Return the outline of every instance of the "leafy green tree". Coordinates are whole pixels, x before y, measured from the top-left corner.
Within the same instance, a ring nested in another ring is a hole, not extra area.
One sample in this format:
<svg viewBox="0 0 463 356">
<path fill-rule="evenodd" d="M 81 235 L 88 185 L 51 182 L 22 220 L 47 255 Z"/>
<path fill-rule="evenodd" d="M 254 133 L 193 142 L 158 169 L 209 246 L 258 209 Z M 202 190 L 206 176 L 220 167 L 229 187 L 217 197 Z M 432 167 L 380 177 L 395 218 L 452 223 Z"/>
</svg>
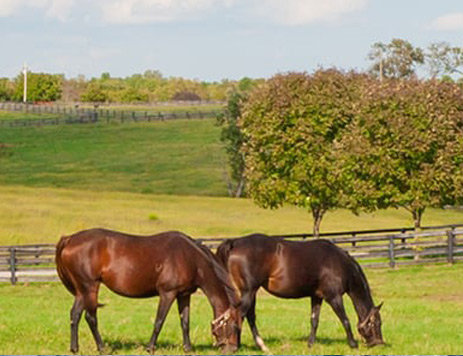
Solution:
<svg viewBox="0 0 463 356">
<path fill-rule="evenodd" d="M 29 72 L 27 75 L 27 97 L 28 101 L 55 101 L 61 98 L 62 90 L 62 82 L 65 76 L 57 74 L 35 73 Z M 14 96 L 14 100 L 22 100 L 23 96 L 24 80 L 24 76 L 22 73 L 15 79 L 16 87 Z"/>
<path fill-rule="evenodd" d="M 227 183 L 229 194 L 230 196 L 241 197 L 244 193 L 245 183 L 244 170 L 245 164 L 242 150 L 244 138 L 243 134 L 238 124 L 238 120 L 241 115 L 241 108 L 246 98 L 246 93 L 236 89 L 229 93 L 227 104 L 223 113 L 220 114 L 217 118 L 218 125 L 222 126 L 221 137 L 220 137 L 225 146 L 225 150 L 228 158 L 228 164 L 230 171 L 229 175 L 227 175 Z"/>
<path fill-rule="evenodd" d="M 0 78 L 0 101 L 8 101 L 13 99 L 15 89 L 14 88 L 14 84 L 10 79 L 6 78 Z"/>
<path fill-rule="evenodd" d="M 418 47 L 414 47 L 410 42 L 400 39 L 393 39 L 390 43 L 386 44 L 379 42 L 374 43 L 368 56 L 368 57 L 373 63 L 370 69 L 371 73 L 380 78 L 409 78 L 416 74 L 416 66 L 424 63 L 424 53 L 422 49 Z"/>
<path fill-rule="evenodd" d="M 97 81 L 93 81 L 88 84 L 86 89 L 85 90 L 81 95 L 81 100 L 85 102 L 104 102 L 108 101 L 108 97 L 107 93 L 103 90 L 102 85 Z"/>
<path fill-rule="evenodd" d="M 459 87 L 452 83 L 433 80 L 425 81 L 415 80 L 390 80 L 382 82 L 371 83 L 366 91 L 356 119 L 352 121 L 339 144 L 349 157 L 343 164 L 351 178 L 351 191 L 350 198 L 354 201 L 354 205 L 373 208 L 402 207 L 411 212 L 416 229 L 420 229 L 422 216 L 427 207 L 461 204 L 463 193 L 462 179 L 463 171 L 463 93 Z"/>
<path fill-rule="evenodd" d="M 344 170 L 340 163 L 338 143 L 344 133 L 344 129 L 353 119 L 366 76 L 354 73 L 344 73 L 334 69 L 318 71 L 312 75 L 304 73 L 292 73 L 276 75 L 252 92 L 244 107 L 240 123 L 244 134 L 245 174 L 250 195 L 258 205 L 267 208 L 278 208 L 286 202 L 309 210 L 312 214 L 314 235 L 318 237 L 322 219 L 325 213 L 331 209 L 342 207 L 346 200 L 344 196 L 346 190 Z"/>
</svg>

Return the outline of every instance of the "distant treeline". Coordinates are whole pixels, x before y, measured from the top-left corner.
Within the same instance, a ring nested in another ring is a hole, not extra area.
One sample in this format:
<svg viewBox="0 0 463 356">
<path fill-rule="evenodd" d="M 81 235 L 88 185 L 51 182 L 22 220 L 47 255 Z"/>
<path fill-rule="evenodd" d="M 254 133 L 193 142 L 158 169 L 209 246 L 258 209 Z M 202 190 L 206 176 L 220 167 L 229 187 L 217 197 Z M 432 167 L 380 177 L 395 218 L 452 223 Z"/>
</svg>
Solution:
<svg viewBox="0 0 463 356">
<path fill-rule="evenodd" d="M 31 102 L 49 101 L 108 103 L 151 103 L 177 100 L 184 101 L 225 101 L 232 90 L 244 92 L 265 81 L 264 79 L 253 79 L 245 77 L 240 80 L 230 80 L 226 79 L 216 82 L 209 82 L 178 77 L 165 77 L 157 70 L 147 70 L 142 74 L 136 74 L 123 78 L 112 77 L 110 73 L 102 73 L 100 77 L 88 79 L 81 75 L 76 78 L 67 79 L 63 74 L 34 73 L 30 71 L 27 76 L 27 100 Z M 438 78 L 450 81 L 459 80 L 463 74 L 463 47 L 453 46 L 445 42 L 437 42 L 429 44 L 426 48 L 416 47 L 406 40 L 394 38 L 388 43 L 377 42 L 373 43 L 368 54 L 370 65 L 365 71 L 381 79 L 390 78 L 410 79 L 418 75 L 430 78 Z M 0 78 L 0 101 L 23 101 L 24 79 L 22 72 L 15 79 Z"/>
<path fill-rule="evenodd" d="M 67 79 L 64 75 L 58 74 L 39 73 L 27 72 L 27 102 L 50 102 L 54 101 L 79 102 L 132 103 L 147 103 L 171 101 L 226 101 L 227 93 L 232 89 L 247 90 L 263 80 L 246 78 L 239 80 L 223 80 L 219 82 L 207 82 L 175 77 L 166 78 L 159 71 L 148 70 L 141 74 L 137 74 L 124 78 L 116 78 L 105 72 L 98 78 L 87 79 L 83 76 Z M 0 101 L 22 101 L 24 90 L 24 74 L 20 73 L 15 79 L 0 78 Z"/>
</svg>

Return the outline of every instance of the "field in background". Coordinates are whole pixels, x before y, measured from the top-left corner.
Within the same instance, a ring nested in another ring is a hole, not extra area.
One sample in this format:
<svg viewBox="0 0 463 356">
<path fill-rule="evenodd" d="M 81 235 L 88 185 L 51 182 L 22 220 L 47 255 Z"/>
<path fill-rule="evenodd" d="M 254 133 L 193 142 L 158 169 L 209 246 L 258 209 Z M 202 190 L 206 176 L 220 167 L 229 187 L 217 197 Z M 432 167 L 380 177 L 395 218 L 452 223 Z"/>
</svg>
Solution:
<svg viewBox="0 0 463 356">
<path fill-rule="evenodd" d="M 127 124 L 104 124 L 70 125 L 0 129 L 0 139 L 3 155 L 0 159 L 0 185 L 19 185 L 41 187 L 52 187 L 73 188 L 100 191 L 123 191 L 160 194 L 224 196 L 228 193 L 223 177 L 226 166 L 226 159 L 219 139 L 220 128 L 216 126 L 214 118 L 205 120 L 178 120 L 166 122 Z"/>
<path fill-rule="evenodd" d="M 353 355 L 372 354 L 460 354 L 463 343 L 463 277 L 463 264 L 450 265 L 409 267 L 395 270 L 365 270 L 376 302 L 385 301 L 382 309 L 383 333 L 386 345 L 369 349 L 362 344 L 358 350 L 352 350 L 347 346 L 345 334 L 341 325 L 329 306 L 323 304 L 317 341 L 312 349 L 307 349 L 306 342 L 309 333 L 310 313 L 310 299 L 290 300 L 277 299 L 263 292 L 257 298 L 257 322 L 263 337 L 273 354 L 349 354 Z M 12 286 L 0 283 L 0 354 L 65 354 L 69 352 L 69 312 L 73 298 L 60 283 L 49 283 Z M 150 337 L 158 298 L 142 300 L 124 298 L 113 294 L 103 287 L 101 291 L 100 302 L 105 303 L 105 307 L 99 310 L 99 328 L 107 348 L 106 352 L 113 354 L 145 354 L 144 348 Z M 191 317 L 191 336 L 195 354 L 217 354 L 218 350 L 212 347 L 212 337 L 210 331 L 211 309 L 205 297 L 196 293 L 192 298 Z M 159 337 L 159 348 L 156 354 L 182 354 L 180 325 L 176 307 L 174 304 Z M 81 354 L 94 354 L 96 349 L 88 327 L 83 317 L 80 326 Z M 261 354 L 254 345 L 247 325 L 244 325 L 243 346 L 239 354 Z M 350 299 L 345 297 L 347 311 L 357 340 L 356 319 Z"/>
<path fill-rule="evenodd" d="M 226 237 L 239 236 L 255 232 L 262 232 L 270 234 L 285 234 L 311 232 L 312 226 L 312 217 L 305 210 L 289 206 L 276 210 L 267 210 L 256 207 L 251 200 L 215 197 L 156 195 L 116 192 L 59 189 L 55 188 L 34 188 L 18 186 L 0 186 L 0 245 L 33 243 L 56 242 L 61 235 L 68 234 L 87 228 L 103 227 L 138 234 L 152 234 L 173 229 L 182 231 L 196 237 Z M 391 210 L 356 216 L 345 210 L 328 212 L 322 223 L 322 232 L 369 229 L 408 227 L 413 226 L 410 214 L 403 209 Z M 424 213 L 423 225 L 435 225 L 461 223 L 463 219 L 463 211 L 430 209 Z"/>
</svg>

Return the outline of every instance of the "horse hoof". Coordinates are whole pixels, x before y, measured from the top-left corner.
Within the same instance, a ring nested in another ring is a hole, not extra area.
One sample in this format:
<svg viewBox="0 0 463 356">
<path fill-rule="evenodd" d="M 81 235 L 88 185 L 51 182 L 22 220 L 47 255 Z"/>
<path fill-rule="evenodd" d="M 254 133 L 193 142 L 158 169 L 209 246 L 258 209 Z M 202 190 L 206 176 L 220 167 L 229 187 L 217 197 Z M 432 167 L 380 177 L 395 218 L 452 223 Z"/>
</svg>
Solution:
<svg viewBox="0 0 463 356">
<path fill-rule="evenodd" d="M 357 342 L 354 340 L 350 341 L 349 342 L 349 346 L 354 349 L 357 348 L 358 348 L 358 342 Z"/>
<path fill-rule="evenodd" d="M 154 346 L 152 347 L 148 347 L 146 348 L 146 352 L 151 355 L 154 355 L 155 351 L 155 347 Z"/>
<path fill-rule="evenodd" d="M 78 353 L 78 348 L 72 348 L 70 349 L 71 353 L 75 354 Z"/>
</svg>

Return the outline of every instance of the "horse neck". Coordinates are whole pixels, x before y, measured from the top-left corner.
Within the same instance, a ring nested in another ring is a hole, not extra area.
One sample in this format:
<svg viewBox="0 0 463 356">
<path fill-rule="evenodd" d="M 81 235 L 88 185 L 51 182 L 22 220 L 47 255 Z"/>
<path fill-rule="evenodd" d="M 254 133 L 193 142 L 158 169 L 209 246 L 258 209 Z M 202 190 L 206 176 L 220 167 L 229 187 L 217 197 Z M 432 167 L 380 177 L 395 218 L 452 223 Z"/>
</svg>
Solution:
<svg viewBox="0 0 463 356">
<path fill-rule="evenodd" d="M 352 300 L 353 304 L 358 316 L 359 322 L 362 322 L 367 316 L 373 307 L 374 305 L 369 286 L 366 278 L 363 272 L 357 262 L 353 261 L 355 264 L 355 273 L 353 273 L 351 279 L 348 293 Z"/>
<path fill-rule="evenodd" d="M 198 282 L 198 286 L 204 293 L 208 299 L 214 311 L 214 317 L 216 318 L 222 314 L 230 307 L 230 303 L 224 287 L 222 282 L 216 274 L 213 268 L 209 262 L 203 261 L 203 263 L 199 264 L 198 268 L 202 270 L 197 274 L 200 276 Z"/>
</svg>

